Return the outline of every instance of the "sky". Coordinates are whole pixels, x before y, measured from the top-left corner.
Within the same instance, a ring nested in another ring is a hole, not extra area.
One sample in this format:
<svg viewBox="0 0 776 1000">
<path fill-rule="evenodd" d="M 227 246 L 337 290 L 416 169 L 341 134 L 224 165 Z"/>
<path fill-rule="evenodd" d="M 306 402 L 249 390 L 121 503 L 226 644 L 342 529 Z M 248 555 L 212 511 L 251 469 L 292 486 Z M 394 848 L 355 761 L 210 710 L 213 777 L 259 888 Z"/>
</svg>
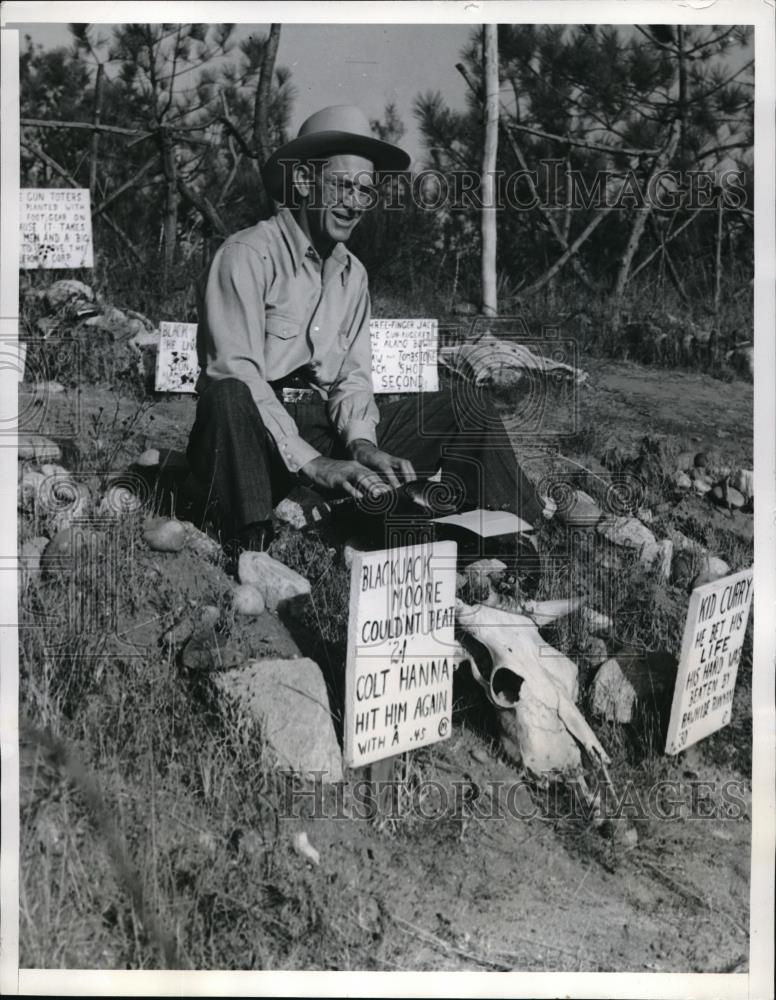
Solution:
<svg viewBox="0 0 776 1000">
<path fill-rule="evenodd" d="M 294 136 L 302 122 L 315 111 L 332 104 L 358 104 L 370 118 L 381 117 L 386 104 L 394 100 L 407 131 L 402 143 L 415 160 L 422 159 L 423 152 L 412 112 L 413 103 L 418 94 L 431 90 L 440 91 L 452 108 L 464 108 L 466 84 L 454 67 L 472 29 L 470 25 L 399 25 L 283 24 L 276 65 L 290 68 L 296 93 L 289 132 Z M 20 39 L 26 33 L 46 48 L 70 44 L 71 37 L 65 24 L 15 24 L 9 21 L 8 26 L 20 30 Z M 238 25 L 234 36 L 239 39 L 253 33 L 267 34 L 269 25 Z M 96 34 L 108 36 L 110 25 L 98 25 Z"/>
<path fill-rule="evenodd" d="M 276 65 L 290 68 L 296 94 L 292 108 L 289 135 L 294 136 L 302 122 L 315 111 L 332 104 L 359 104 L 370 118 L 382 117 L 386 103 L 394 101 L 406 130 L 402 144 L 411 155 L 415 168 L 423 164 L 425 155 L 412 110 L 417 96 L 428 91 L 439 91 L 452 109 L 464 109 L 467 85 L 454 67 L 475 26 L 471 24 L 401 24 L 283 23 Z M 71 36 L 65 23 L 15 23 L 9 19 L 7 25 L 20 31 L 20 39 L 26 33 L 46 48 L 71 44 Z M 233 37 L 239 40 L 252 34 L 267 35 L 269 24 L 237 24 Z M 730 57 L 730 68 L 736 69 L 752 56 L 751 47 L 745 50 L 735 50 Z M 109 37 L 111 24 L 99 24 L 94 27 L 95 37 Z M 619 25 L 624 37 L 635 32 L 631 25 Z"/>
</svg>

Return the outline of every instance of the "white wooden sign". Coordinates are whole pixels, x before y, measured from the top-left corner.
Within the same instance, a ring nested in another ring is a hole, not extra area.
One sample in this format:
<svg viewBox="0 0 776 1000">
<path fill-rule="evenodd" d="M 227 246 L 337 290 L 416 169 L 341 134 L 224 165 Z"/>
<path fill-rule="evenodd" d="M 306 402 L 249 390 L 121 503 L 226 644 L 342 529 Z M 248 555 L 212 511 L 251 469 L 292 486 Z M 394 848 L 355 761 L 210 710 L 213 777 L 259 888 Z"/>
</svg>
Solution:
<svg viewBox="0 0 776 1000">
<path fill-rule="evenodd" d="M 160 337 L 156 363 L 155 390 L 162 392 L 194 393 L 199 373 L 196 344 L 197 324 L 162 321 L 160 325 Z"/>
<path fill-rule="evenodd" d="M 730 722 L 735 684 L 752 599 L 753 573 L 750 568 L 696 588 L 690 598 L 666 741 L 666 754 L 675 754 L 698 742 Z"/>
<path fill-rule="evenodd" d="M 370 326 L 372 349 L 372 380 L 374 393 L 428 392 L 438 390 L 438 321 L 434 319 L 371 319 Z"/>
<path fill-rule="evenodd" d="M 93 268 L 92 226 L 89 189 L 72 188 L 31 188 L 20 190 L 20 265 L 21 269 Z"/>
<path fill-rule="evenodd" d="M 457 544 L 448 541 L 356 553 L 352 565 L 346 672 L 346 709 L 344 729 L 345 762 L 351 766 L 360 766 L 448 738 L 451 731 L 456 568 Z"/>
</svg>

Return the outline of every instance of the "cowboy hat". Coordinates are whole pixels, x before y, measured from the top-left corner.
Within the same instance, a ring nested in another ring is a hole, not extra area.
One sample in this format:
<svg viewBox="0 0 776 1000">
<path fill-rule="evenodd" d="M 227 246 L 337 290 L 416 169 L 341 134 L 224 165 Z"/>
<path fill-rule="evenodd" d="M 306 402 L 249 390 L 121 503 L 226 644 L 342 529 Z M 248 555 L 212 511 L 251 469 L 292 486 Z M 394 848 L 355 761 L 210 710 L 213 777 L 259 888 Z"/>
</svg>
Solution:
<svg viewBox="0 0 776 1000">
<path fill-rule="evenodd" d="M 397 171 L 406 169 L 411 161 L 409 155 L 399 147 L 376 138 L 372 135 L 368 119 L 359 107 L 348 105 L 337 105 L 324 108 L 308 117 L 300 127 L 297 137 L 283 145 L 271 155 L 262 169 L 262 175 L 267 191 L 277 200 L 282 200 L 286 189 L 287 171 L 292 163 L 341 154 L 349 154 L 361 156 L 373 162 L 376 171 Z"/>
</svg>

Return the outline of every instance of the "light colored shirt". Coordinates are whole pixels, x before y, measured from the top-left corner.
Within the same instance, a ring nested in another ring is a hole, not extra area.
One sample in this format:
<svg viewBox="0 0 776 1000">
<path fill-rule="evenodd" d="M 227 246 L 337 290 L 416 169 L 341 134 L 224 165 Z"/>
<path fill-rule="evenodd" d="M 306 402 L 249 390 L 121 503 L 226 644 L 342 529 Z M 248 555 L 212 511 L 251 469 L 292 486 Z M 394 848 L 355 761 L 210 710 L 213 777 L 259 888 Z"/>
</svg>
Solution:
<svg viewBox="0 0 776 1000">
<path fill-rule="evenodd" d="M 198 354 L 201 373 L 196 389 L 201 392 L 210 380 L 236 378 L 246 384 L 285 465 L 293 474 L 321 453 L 300 437 L 296 424 L 268 384 L 306 366 L 311 384 L 326 402 L 329 420 L 346 444 L 358 438 L 376 443 L 375 428 L 380 416 L 373 397 L 369 296 L 365 268 L 340 242 L 325 261 L 321 259 L 287 208 L 281 208 L 276 217 L 230 236 L 217 251 L 199 295 Z"/>
</svg>

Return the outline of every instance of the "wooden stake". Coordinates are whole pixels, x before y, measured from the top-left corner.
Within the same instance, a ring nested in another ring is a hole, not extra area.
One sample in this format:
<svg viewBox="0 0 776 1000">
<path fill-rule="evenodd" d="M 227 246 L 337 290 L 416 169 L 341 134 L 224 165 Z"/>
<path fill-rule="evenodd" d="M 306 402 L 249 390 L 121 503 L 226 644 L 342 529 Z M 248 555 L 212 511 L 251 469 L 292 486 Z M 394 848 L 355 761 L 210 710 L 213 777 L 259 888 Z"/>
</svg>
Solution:
<svg viewBox="0 0 776 1000">
<path fill-rule="evenodd" d="M 483 29 L 483 51 L 485 90 L 485 132 L 482 165 L 482 186 L 483 204 L 481 216 L 482 251 L 481 271 L 482 279 L 482 313 L 487 316 L 497 316 L 497 283 L 496 279 L 497 253 L 495 171 L 497 162 L 499 107 L 497 24 L 484 24 Z"/>
<path fill-rule="evenodd" d="M 89 187 L 93 205 L 96 191 L 98 155 L 99 138 L 100 132 L 98 128 L 94 128 L 91 141 L 90 162 L 90 176 Z M 93 126 L 99 126 L 102 106 L 104 75 L 104 66 L 101 62 L 98 66 L 95 82 L 95 88 L 93 122 Z"/>
</svg>

